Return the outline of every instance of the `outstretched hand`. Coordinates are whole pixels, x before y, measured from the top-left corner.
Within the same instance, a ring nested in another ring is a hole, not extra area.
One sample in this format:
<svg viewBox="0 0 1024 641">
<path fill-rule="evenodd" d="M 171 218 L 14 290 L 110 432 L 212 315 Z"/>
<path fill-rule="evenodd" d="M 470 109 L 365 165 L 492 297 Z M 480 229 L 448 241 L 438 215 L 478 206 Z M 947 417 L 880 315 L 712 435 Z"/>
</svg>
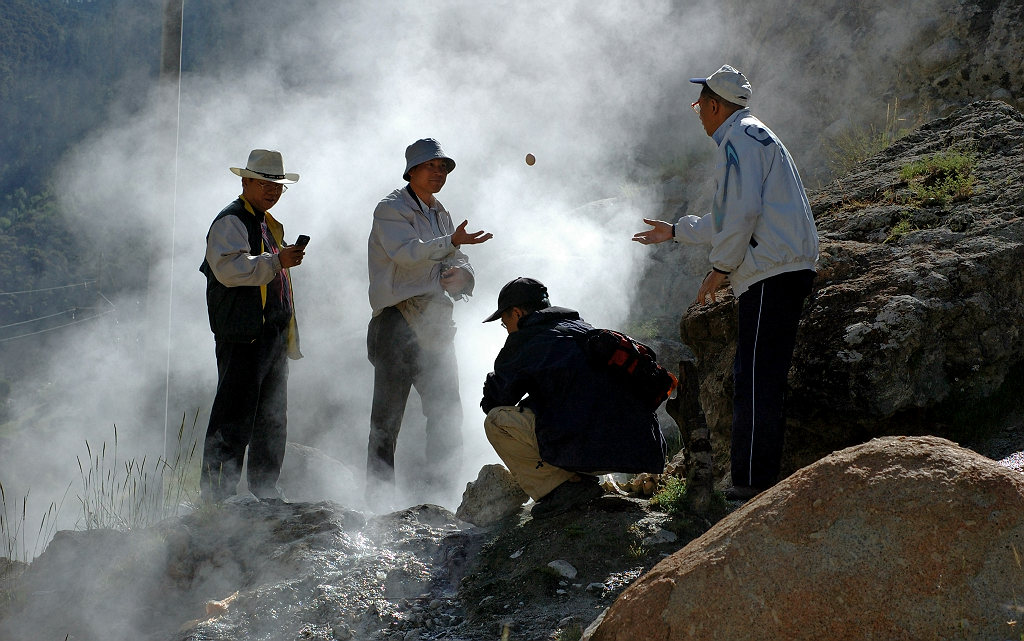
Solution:
<svg viewBox="0 0 1024 641">
<path fill-rule="evenodd" d="M 457 246 L 465 244 L 479 244 L 485 242 L 493 237 L 493 235 L 482 230 L 474 232 L 467 232 L 466 227 L 469 220 L 464 220 L 451 235 L 452 244 Z"/>
<path fill-rule="evenodd" d="M 644 218 L 643 222 L 653 227 L 650 230 L 639 232 L 633 235 L 632 240 L 646 245 L 651 244 L 655 244 L 671 240 L 673 236 L 672 224 L 664 221 Z"/>
</svg>

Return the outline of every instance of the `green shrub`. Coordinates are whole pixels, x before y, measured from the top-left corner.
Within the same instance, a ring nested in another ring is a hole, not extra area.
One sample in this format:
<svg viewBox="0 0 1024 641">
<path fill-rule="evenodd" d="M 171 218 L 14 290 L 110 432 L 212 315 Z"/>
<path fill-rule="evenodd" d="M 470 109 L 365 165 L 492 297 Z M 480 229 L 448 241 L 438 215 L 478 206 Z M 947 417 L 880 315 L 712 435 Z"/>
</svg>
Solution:
<svg viewBox="0 0 1024 641">
<path fill-rule="evenodd" d="M 896 241 L 908 233 L 917 229 L 911 222 L 908 215 L 905 214 L 890 230 L 888 235 L 884 242 L 889 243 Z"/>
<path fill-rule="evenodd" d="M 901 178 L 906 181 L 920 203 L 927 206 L 940 206 L 952 202 L 967 200 L 973 194 L 974 177 L 973 172 L 977 162 L 973 152 L 950 149 L 908 164 L 902 167 L 900 173 Z"/>
<path fill-rule="evenodd" d="M 686 507 L 685 503 L 686 485 L 685 480 L 674 477 L 669 477 L 664 486 L 658 492 L 654 494 L 650 500 L 651 506 L 656 507 L 669 514 L 680 514 L 685 512 Z"/>
</svg>

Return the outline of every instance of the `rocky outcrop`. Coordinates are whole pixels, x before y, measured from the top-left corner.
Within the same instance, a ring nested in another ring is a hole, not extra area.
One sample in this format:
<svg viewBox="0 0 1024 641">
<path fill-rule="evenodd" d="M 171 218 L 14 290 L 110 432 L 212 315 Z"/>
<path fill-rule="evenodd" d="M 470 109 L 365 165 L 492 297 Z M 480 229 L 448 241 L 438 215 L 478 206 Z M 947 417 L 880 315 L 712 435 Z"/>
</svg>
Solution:
<svg viewBox="0 0 1024 641">
<path fill-rule="evenodd" d="M 584 637 L 592 641 L 723 639 L 734 641 L 770 639 L 998 639 L 1019 637 L 1021 556 L 1024 546 L 1024 477 L 951 442 L 933 437 L 887 437 L 836 453 L 796 473 L 729 516 L 629 587 Z"/>
<path fill-rule="evenodd" d="M 402 630 L 418 627 L 446 628 L 461 622 L 460 610 L 449 597 L 461 577 L 472 538 L 460 529 L 464 526 L 444 508 L 424 505 L 372 518 L 330 502 L 290 504 L 237 497 L 222 504 L 204 505 L 193 514 L 134 532 L 99 530 L 58 533 L 45 552 L 24 570 L 0 611 L 0 639 L 71 638 L 82 641 L 151 638 L 191 641 L 201 639 L 368 638 L 383 628 Z"/>
<path fill-rule="evenodd" d="M 302 503 L 256 500 L 251 496 L 237 496 L 221 504 L 203 505 L 189 515 L 130 532 L 99 530 L 58 533 L 43 554 L 28 565 L 0 560 L 0 639 L 73 639 L 81 641 L 156 639 L 175 641 L 279 639 L 426 641 L 437 639 L 460 641 L 494 640 L 507 628 L 513 639 L 546 639 L 576 631 L 611 604 L 627 585 L 677 547 L 672 517 L 639 499 L 607 495 L 585 508 L 535 522 L 526 511 L 487 528 L 471 527 L 440 506 L 420 505 L 381 516 L 359 513 L 332 502 Z"/>
<path fill-rule="evenodd" d="M 529 500 L 529 496 L 524 492 L 506 468 L 500 464 L 490 464 L 482 467 L 476 480 L 468 483 L 460 504 L 456 512 L 457 517 L 469 523 L 482 527 L 491 525 L 520 511 L 521 506 Z"/>
<path fill-rule="evenodd" d="M 861 170 L 810 195 L 821 238 L 819 275 L 802 320 L 790 378 L 788 468 L 789 472 L 831 451 L 883 434 L 928 432 L 961 440 L 986 421 L 1000 419 L 1024 389 L 1020 374 L 1024 354 L 1024 218 L 1024 115 L 1001 102 L 979 102 L 920 128 L 862 165 Z M 701 380 L 701 398 L 713 440 L 720 475 L 726 469 L 731 419 L 731 369 L 736 331 L 734 298 L 713 305 L 689 308 L 681 323 L 682 338 L 696 353 Z M 974 159 L 969 192 L 946 199 L 920 197 L 915 180 L 901 176 L 901 170 L 912 162 L 931 159 L 945 150 L 955 150 Z"/>
</svg>

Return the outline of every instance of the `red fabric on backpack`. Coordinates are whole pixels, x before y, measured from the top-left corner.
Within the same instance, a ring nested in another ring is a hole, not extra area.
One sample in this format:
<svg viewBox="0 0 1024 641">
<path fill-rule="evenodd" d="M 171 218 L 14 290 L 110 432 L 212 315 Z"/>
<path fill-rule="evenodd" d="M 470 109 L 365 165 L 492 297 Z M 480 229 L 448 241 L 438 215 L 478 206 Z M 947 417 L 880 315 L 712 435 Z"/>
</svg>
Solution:
<svg viewBox="0 0 1024 641">
<path fill-rule="evenodd" d="M 668 399 L 678 384 L 677 377 L 658 363 L 653 349 L 625 334 L 612 329 L 593 329 L 582 337 L 581 346 L 593 366 L 605 369 L 618 378 L 646 403 L 651 409 L 655 409 Z"/>
</svg>

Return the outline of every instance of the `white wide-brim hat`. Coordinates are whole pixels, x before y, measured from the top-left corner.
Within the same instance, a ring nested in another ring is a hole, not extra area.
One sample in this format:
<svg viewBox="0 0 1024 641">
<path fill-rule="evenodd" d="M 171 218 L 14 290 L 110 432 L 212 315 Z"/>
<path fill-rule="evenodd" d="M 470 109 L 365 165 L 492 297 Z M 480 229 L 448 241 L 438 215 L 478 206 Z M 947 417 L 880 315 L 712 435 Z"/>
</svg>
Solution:
<svg viewBox="0 0 1024 641">
<path fill-rule="evenodd" d="M 296 173 L 285 173 L 282 156 L 279 151 L 260 149 L 255 149 L 250 152 L 247 163 L 246 168 L 230 167 L 230 171 L 239 176 L 257 179 L 280 184 L 289 184 L 296 183 L 300 176 Z"/>
</svg>

